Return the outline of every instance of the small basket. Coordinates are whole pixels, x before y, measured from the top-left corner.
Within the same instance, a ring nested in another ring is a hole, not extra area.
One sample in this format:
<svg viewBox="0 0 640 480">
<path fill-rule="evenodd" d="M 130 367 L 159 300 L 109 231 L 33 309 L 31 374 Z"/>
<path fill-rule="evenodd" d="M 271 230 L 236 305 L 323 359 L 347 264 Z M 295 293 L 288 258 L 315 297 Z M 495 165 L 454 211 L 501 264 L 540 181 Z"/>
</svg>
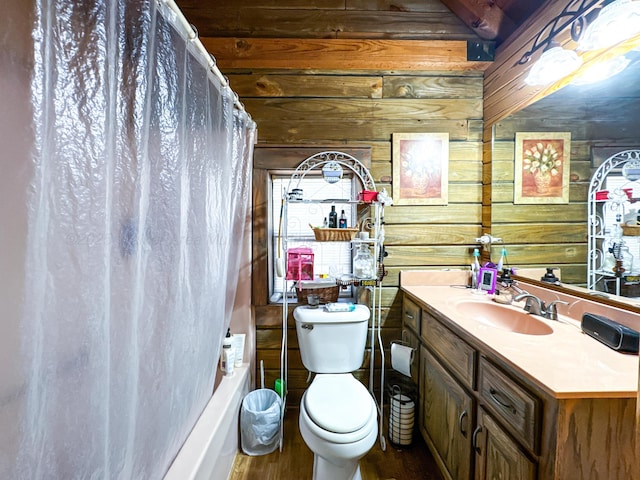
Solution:
<svg viewBox="0 0 640 480">
<path fill-rule="evenodd" d="M 640 236 L 640 225 L 636 225 L 622 224 L 623 235 L 626 236 Z"/>
<path fill-rule="evenodd" d="M 350 241 L 354 239 L 359 230 L 358 228 L 324 228 L 312 227 L 316 241 Z"/>
<path fill-rule="evenodd" d="M 314 294 L 319 296 L 319 303 L 323 304 L 336 302 L 338 300 L 340 287 L 337 285 L 333 286 L 322 287 L 308 288 L 303 288 L 297 287 L 296 290 L 298 301 L 300 303 L 307 303 L 307 298 L 309 294 Z"/>
</svg>

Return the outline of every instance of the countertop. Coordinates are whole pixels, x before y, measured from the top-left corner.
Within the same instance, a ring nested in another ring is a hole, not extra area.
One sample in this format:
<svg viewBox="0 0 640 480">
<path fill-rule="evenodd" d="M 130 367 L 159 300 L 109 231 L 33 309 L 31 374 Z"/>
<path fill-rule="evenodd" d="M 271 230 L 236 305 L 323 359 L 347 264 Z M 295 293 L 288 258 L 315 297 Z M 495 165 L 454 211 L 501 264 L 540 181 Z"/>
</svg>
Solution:
<svg viewBox="0 0 640 480">
<path fill-rule="evenodd" d="M 639 356 L 614 351 L 582 332 L 579 321 L 560 315 L 560 321 L 549 320 L 536 316 L 538 320 L 547 324 L 554 332 L 546 335 L 530 335 L 511 332 L 479 322 L 471 317 L 460 314 L 456 309 L 456 304 L 465 301 L 494 303 L 489 295 L 474 294 L 472 290 L 450 286 L 402 285 L 402 289 L 420 302 L 426 304 L 473 337 L 487 349 L 556 398 L 620 398 L 637 397 Z M 524 302 L 505 307 L 521 311 Z"/>
</svg>

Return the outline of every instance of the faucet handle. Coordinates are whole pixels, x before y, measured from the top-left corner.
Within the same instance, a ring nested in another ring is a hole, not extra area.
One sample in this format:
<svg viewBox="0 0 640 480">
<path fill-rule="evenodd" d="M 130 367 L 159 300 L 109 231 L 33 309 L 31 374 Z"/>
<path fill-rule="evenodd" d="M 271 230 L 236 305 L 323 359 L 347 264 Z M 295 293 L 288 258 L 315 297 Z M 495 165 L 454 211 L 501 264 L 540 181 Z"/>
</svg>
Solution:
<svg viewBox="0 0 640 480">
<path fill-rule="evenodd" d="M 526 294 L 526 300 L 524 310 L 532 314 L 537 315 L 544 316 L 546 311 L 545 303 L 539 298 L 535 296 L 530 294 Z"/>
<path fill-rule="evenodd" d="M 565 301 L 557 300 L 553 300 L 555 301 L 550 302 L 548 306 L 547 307 L 546 314 L 546 318 L 550 319 L 551 320 L 558 320 L 557 313 L 557 305 L 560 304 L 565 305 L 569 305 L 569 303 Z"/>
</svg>

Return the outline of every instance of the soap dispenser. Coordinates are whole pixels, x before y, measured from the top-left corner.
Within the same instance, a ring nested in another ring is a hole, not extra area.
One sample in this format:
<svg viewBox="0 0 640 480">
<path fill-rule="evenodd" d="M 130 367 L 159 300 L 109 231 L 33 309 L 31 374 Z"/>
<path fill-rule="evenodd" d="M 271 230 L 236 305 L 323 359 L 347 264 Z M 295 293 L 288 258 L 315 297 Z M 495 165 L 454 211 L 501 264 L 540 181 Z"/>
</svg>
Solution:
<svg viewBox="0 0 640 480">
<path fill-rule="evenodd" d="M 545 275 L 541 277 L 541 281 L 543 282 L 555 284 L 559 284 L 560 280 L 559 279 L 552 271 L 556 268 L 551 267 L 547 267 Z"/>
</svg>

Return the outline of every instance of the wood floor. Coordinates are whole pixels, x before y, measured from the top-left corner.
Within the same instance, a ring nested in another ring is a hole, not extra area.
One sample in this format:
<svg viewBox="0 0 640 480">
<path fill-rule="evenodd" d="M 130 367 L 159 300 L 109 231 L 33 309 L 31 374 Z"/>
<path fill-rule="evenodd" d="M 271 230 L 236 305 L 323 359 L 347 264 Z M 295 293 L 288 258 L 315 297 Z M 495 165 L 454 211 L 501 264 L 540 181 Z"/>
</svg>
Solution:
<svg viewBox="0 0 640 480">
<path fill-rule="evenodd" d="M 285 427 L 283 452 L 276 451 L 268 455 L 252 457 L 239 452 L 236 457 L 230 480 L 311 480 L 312 474 L 313 456 L 301 437 L 298 428 L 298 409 L 288 409 L 285 415 Z M 412 446 L 396 448 L 387 441 L 387 449 L 383 453 L 378 440 L 373 448 L 360 462 L 363 480 L 392 480 L 411 479 L 442 480 L 434 460 L 420 435 L 416 431 Z"/>
</svg>

